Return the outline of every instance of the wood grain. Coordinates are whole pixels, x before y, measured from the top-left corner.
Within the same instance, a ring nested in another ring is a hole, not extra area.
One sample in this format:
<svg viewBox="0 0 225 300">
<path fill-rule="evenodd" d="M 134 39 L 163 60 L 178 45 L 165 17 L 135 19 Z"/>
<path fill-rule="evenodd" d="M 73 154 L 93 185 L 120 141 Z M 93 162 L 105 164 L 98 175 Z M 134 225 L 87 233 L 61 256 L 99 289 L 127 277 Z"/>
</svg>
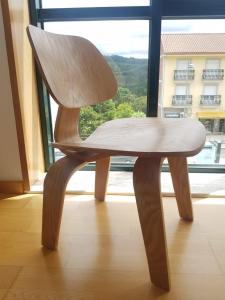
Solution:
<svg viewBox="0 0 225 300">
<path fill-rule="evenodd" d="M 160 176 L 162 160 L 161 158 L 138 158 L 135 164 L 133 174 L 133 181 L 139 217 L 142 230 L 148 263 L 151 280 L 153 284 L 166 290 L 170 290 L 169 268 L 168 264 L 167 251 L 164 222 L 161 199 L 160 182 Z"/>
<path fill-rule="evenodd" d="M 163 199 L 163 203 L 167 227 L 168 243 L 168 248 L 170 259 L 172 288 L 168 294 L 148 282 L 148 271 L 146 267 L 146 256 L 141 234 L 135 201 L 134 197 L 114 196 L 109 196 L 108 201 L 96 204 L 93 195 L 78 196 L 66 195 L 62 225 L 63 233 L 60 240 L 60 246 L 58 251 L 50 251 L 40 247 L 40 241 L 42 205 L 42 195 L 33 194 L 18 197 L 2 200 L 0 212 L 1 225 L 0 232 L 0 300 L 3 287 L 8 290 L 3 300 L 29 300 L 68 300 L 77 299 L 94 300 L 98 299 L 117 300 L 204 300 L 224 300 L 225 290 L 225 243 L 224 238 L 225 216 L 225 199 L 215 199 L 193 199 L 198 217 L 198 221 L 191 224 L 183 222 L 177 222 L 177 210 L 175 198 Z M 17 225 L 28 218 L 29 221 L 20 232 Z"/>
<path fill-rule="evenodd" d="M 18 143 L 19 148 L 20 160 L 21 167 L 23 180 L 23 192 L 30 189 L 30 185 L 28 173 L 28 169 L 26 153 L 25 144 L 24 134 L 24 130 L 22 121 L 21 106 L 19 93 L 18 80 L 16 70 L 15 52 L 14 46 L 12 26 L 12 19 L 10 13 L 10 9 L 8 1 L 9 0 L 5 1 L 1 0 L 2 13 L 3 17 L 5 36 L 8 62 L 11 87 L 15 117 Z"/>
<path fill-rule="evenodd" d="M 95 185 L 95 199 L 97 199 L 102 201 L 106 200 L 105 199 L 107 188 L 108 179 L 110 166 L 110 157 L 105 157 L 107 158 L 100 159 L 96 161 L 96 166 Z"/>
<path fill-rule="evenodd" d="M 170 290 L 170 285 L 165 234 L 160 189 L 160 174 L 161 164 L 164 157 L 185 157 L 197 154 L 203 146 L 205 141 L 205 128 L 200 122 L 190 119 L 130 118 L 109 121 L 102 125 L 89 137 L 84 141 L 80 140 L 78 127 L 79 115 L 79 107 L 98 103 L 115 96 L 117 87 L 114 75 L 101 54 L 90 42 L 82 38 L 48 33 L 32 26 L 28 26 L 28 35 L 43 77 L 50 93 L 59 105 L 55 131 L 55 143 L 52 144 L 68 155 L 55 163 L 49 170 L 45 180 L 44 191 L 42 242 L 47 248 L 53 249 L 57 247 L 66 184 L 73 172 L 91 160 L 96 160 L 96 172 L 95 195 L 97 199 L 104 200 L 106 191 L 109 165 L 109 156 L 114 155 L 121 155 L 138 156 L 134 169 L 134 186 L 138 210 L 146 251 L 151 279 L 155 285 L 166 290 Z M 182 176 L 182 181 L 175 184 L 178 201 L 178 206 L 181 206 L 181 192 L 176 185 L 187 181 L 185 170 Z M 182 167 L 182 163 L 178 166 L 172 167 L 172 173 L 176 173 L 175 178 Z M 188 190 L 186 184 L 186 202 L 188 202 Z M 177 162 L 184 162 L 178 158 Z"/>
<path fill-rule="evenodd" d="M 169 165 L 173 183 L 177 203 L 180 217 L 188 221 L 193 221 L 193 213 L 191 197 L 189 181 L 188 172 L 187 159 L 184 157 L 169 157 L 168 160 Z"/>
<path fill-rule="evenodd" d="M 80 110 L 79 108 L 71 109 L 61 106 L 59 106 L 58 110 L 57 115 L 54 132 L 54 138 L 56 142 L 71 142 L 69 143 L 76 142 L 81 142 L 81 140 L 79 136 L 79 122 Z"/>
<path fill-rule="evenodd" d="M 30 25 L 28 28 L 28 35 L 33 48 L 35 57 L 38 62 L 43 77 L 50 93 L 57 103 L 69 108 L 83 107 L 82 106 L 95 104 L 111 98 L 116 94 L 117 88 L 116 80 L 108 64 L 103 56 L 96 48 L 96 47 L 87 40 L 81 37 L 55 34 L 40 30 L 36 27 Z"/>
<path fill-rule="evenodd" d="M 84 161 L 72 159 L 68 157 L 63 157 L 51 166 L 46 176 L 44 183 L 43 207 L 42 228 L 42 244 L 46 247 L 53 250 L 57 248 L 60 227 L 65 193 L 66 186 L 69 179 L 75 171 L 86 164 Z"/>
<path fill-rule="evenodd" d="M 44 173 L 44 162 L 40 118 L 37 92 L 35 71 L 34 68 L 34 61 L 26 32 L 26 28 L 30 21 L 27 1 L 17 0 L 1 0 L 2 7 L 4 7 L 5 27 L 8 57 L 9 61 L 11 82 L 14 104 L 15 114 L 17 125 L 18 137 L 18 141 L 21 153 L 21 163 L 24 181 L 24 189 L 29 190 L 30 186 Z"/>
<path fill-rule="evenodd" d="M 54 143 L 53 145 L 62 149 L 67 149 L 73 151 L 92 151 L 101 153 L 103 152 L 110 155 L 124 155 L 149 157 L 190 156 L 197 154 L 201 149 L 205 142 L 205 129 L 201 123 L 192 119 L 171 119 L 149 118 L 127 118 L 125 119 L 121 119 L 109 121 L 98 127 L 94 133 L 84 141 L 73 143 Z"/>
<path fill-rule="evenodd" d="M 24 182 L 22 181 L 0 181 L 0 193 L 18 194 L 20 194 L 24 193 Z"/>
</svg>

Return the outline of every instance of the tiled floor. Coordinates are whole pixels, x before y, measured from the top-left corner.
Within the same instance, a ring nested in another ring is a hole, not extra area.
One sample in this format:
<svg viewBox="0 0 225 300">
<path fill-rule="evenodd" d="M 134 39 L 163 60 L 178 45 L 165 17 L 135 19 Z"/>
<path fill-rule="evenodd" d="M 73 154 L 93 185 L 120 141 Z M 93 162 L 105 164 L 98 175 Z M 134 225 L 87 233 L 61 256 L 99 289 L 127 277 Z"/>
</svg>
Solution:
<svg viewBox="0 0 225 300">
<path fill-rule="evenodd" d="M 166 293 L 150 284 L 148 269 L 134 197 L 108 196 L 106 202 L 96 202 L 92 196 L 66 196 L 59 246 L 58 251 L 50 251 L 42 248 L 40 243 L 42 195 L 25 195 L 0 200 L 0 299 L 11 300 L 37 300 L 108 299 L 131 299 L 144 300 L 148 299 L 167 300 L 225 300 L 225 199 L 199 199 L 194 201 L 195 222 L 191 223 L 186 223 L 179 219 L 175 200 L 171 198 L 163 199 L 172 286 L 171 291 Z"/>
</svg>

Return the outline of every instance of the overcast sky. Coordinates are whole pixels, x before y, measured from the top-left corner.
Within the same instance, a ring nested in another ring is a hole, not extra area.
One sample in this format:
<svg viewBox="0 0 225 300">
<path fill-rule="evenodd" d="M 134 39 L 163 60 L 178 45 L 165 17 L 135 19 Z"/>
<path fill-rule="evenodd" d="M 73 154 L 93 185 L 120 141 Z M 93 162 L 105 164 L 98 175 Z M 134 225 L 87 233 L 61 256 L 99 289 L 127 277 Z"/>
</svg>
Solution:
<svg viewBox="0 0 225 300">
<path fill-rule="evenodd" d="M 148 49 L 148 21 L 91 21 L 87 22 L 64 22 L 52 23 L 50 22 L 45 24 L 45 29 L 52 32 L 82 36 L 92 41 L 100 50 L 102 52 L 107 55 L 115 54 L 130 57 L 144 58 L 147 57 Z M 209 33 L 216 32 L 225 33 L 225 20 L 167 20 L 162 22 L 162 33 Z M 42 0 L 43 6 L 44 8 L 57 7 L 76 7 L 101 6 L 148 5 L 150 0 L 63 0 Z"/>
</svg>

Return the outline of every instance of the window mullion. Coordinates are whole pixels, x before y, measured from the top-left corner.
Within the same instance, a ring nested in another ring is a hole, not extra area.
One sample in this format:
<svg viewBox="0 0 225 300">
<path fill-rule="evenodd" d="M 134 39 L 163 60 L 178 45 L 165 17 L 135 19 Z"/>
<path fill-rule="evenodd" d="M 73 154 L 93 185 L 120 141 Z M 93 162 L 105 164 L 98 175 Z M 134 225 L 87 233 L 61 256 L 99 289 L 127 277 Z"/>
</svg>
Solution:
<svg viewBox="0 0 225 300">
<path fill-rule="evenodd" d="M 161 24 L 162 4 L 162 0 L 152 0 L 152 18 L 150 23 L 149 21 L 149 50 L 148 73 L 148 80 L 147 103 L 147 116 L 152 117 L 156 117 L 158 110 L 158 101 L 159 79 L 160 55 L 161 33 Z"/>
</svg>

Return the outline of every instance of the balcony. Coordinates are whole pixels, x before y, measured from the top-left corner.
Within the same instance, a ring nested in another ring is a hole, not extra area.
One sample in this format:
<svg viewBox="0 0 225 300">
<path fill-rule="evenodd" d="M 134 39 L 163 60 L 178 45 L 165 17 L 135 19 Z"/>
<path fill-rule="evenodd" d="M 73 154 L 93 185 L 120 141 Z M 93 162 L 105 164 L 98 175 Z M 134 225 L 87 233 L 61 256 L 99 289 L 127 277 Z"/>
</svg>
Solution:
<svg viewBox="0 0 225 300">
<path fill-rule="evenodd" d="M 195 72 L 195 70 L 191 69 L 187 69 L 185 70 L 174 70 L 174 80 L 180 81 L 184 80 L 182 81 L 190 80 L 194 80 Z"/>
<path fill-rule="evenodd" d="M 172 101 L 172 105 L 175 106 L 191 106 L 192 104 L 192 95 L 173 95 Z"/>
<path fill-rule="evenodd" d="M 224 69 L 205 69 L 203 70 L 202 79 L 205 80 L 223 80 L 224 76 Z"/>
<path fill-rule="evenodd" d="M 200 105 L 209 106 L 219 106 L 221 103 L 221 95 L 201 95 L 200 104 Z"/>
</svg>

